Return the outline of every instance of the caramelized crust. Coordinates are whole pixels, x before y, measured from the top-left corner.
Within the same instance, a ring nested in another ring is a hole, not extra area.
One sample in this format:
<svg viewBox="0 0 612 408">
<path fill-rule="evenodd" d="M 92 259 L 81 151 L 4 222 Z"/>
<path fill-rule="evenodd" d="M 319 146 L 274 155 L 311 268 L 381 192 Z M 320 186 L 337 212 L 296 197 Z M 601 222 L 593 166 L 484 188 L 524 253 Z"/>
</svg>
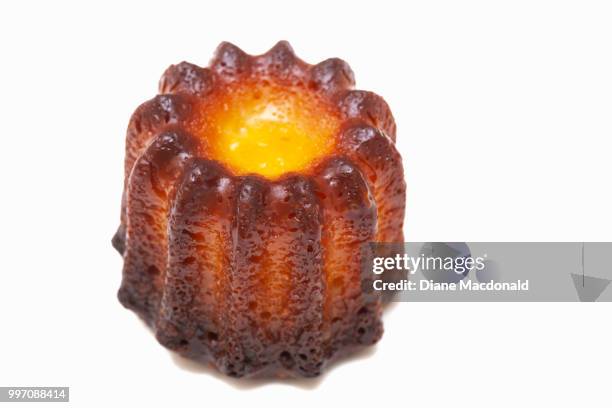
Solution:
<svg viewBox="0 0 612 408">
<path fill-rule="evenodd" d="M 213 75 L 208 68 L 202 68 L 187 62 L 181 62 L 180 64 L 170 66 L 161 77 L 159 84 L 159 90 L 160 94 L 173 94 L 182 93 L 201 97 L 205 96 L 211 92 L 213 88 Z"/>
<path fill-rule="evenodd" d="M 178 94 L 176 95 L 159 95 L 138 107 L 132 116 L 127 130 L 126 143 L 125 176 L 127 180 L 137 158 L 141 156 L 144 149 L 149 143 L 153 139 L 169 125 L 175 124 L 179 124 L 179 128 L 186 121 L 190 120 L 190 116 L 192 112 L 194 103 L 190 97 Z"/>
<path fill-rule="evenodd" d="M 314 89 L 320 90 L 329 95 L 333 95 L 338 92 L 353 88 L 355 84 L 354 74 L 348 64 L 344 61 L 338 58 L 330 58 L 312 67 L 310 75 L 310 79 L 309 86 Z"/>
<path fill-rule="evenodd" d="M 372 344 L 382 335 L 382 326 L 380 322 L 380 302 L 378 298 L 366 299 L 362 291 L 362 261 L 376 232 L 376 208 L 367 183 L 362 174 L 351 162 L 340 158 L 333 158 L 323 164 L 315 179 L 319 188 L 319 196 L 325 201 L 324 212 L 323 236 L 325 280 L 326 288 L 325 305 L 323 314 L 326 325 L 325 335 L 333 352 L 339 350 L 344 346 L 352 344 Z M 359 322 L 362 314 L 374 314 L 373 324 L 364 328 Z"/>
<path fill-rule="evenodd" d="M 369 254 L 371 241 L 401 242 L 406 193 L 401 158 L 394 145 L 395 123 L 386 103 L 374 93 L 352 90 L 355 83 L 352 71 L 344 61 L 333 58 L 312 66 L 297 58 L 288 43 L 282 41 L 262 56 L 250 56 L 232 44 L 222 42 L 207 69 L 183 62 L 167 69 L 159 82 L 160 95 L 140 106 L 130 119 L 126 139 L 125 182 L 121 224 L 112 244 L 124 255 L 123 281 L 118 295 L 122 305 L 135 311 L 153 328 L 159 343 L 192 359 L 211 363 L 229 376 L 264 375 L 317 376 L 330 360 L 354 348 L 375 343 L 382 336 L 381 295 L 371 290 L 370 275 L 361 265 Z M 227 89 L 254 81 L 271 81 L 295 92 L 315 92 L 343 120 L 331 152 L 302 171 L 284 174 L 277 178 L 235 172 L 214 156 L 206 130 Z"/>
<path fill-rule="evenodd" d="M 376 236 L 374 242 L 403 242 L 403 226 L 405 203 L 406 186 L 403 175 L 403 169 L 401 157 L 395 148 L 394 142 L 382 131 L 369 125 L 358 124 L 348 125 L 341 133 L 339 147 L 346 155 L 360 164 L 367 177 L 377 205 L 377 217 L 378 223 Z"/>
<path fill-rule="evenodd" d="M 167 228 L 168 224 L 169 203 L 175 181 L 181 172 L 186 159 L 197 152 L 196 142 L 193 138 L 179 130 L 169 130 L 160 134 L 138 159 L 130 173 L 129 183 L 125 194 L 126 224 L 121 228 L 126 235 L 120 239 L 127 243 L 123 252 L 124 260 L 123 282 L 119 291 L 119 299 L 127 307 L 134 309 L 149 323 L 154 323 L 157 314 L 163 287 L 168 248 Z"/>
<path fill-rule="evenodd" d="M 385 101 L 379 96 L 372 92 L 357 90 L 338 93 L 337 98 L 337 103 L 345 119 L 345 120 L 358 119 L 361 121 L 381 130 L 385 134 L 394 142 L 396 137 L 396 125 L 390 109 Z"/>
</svg>

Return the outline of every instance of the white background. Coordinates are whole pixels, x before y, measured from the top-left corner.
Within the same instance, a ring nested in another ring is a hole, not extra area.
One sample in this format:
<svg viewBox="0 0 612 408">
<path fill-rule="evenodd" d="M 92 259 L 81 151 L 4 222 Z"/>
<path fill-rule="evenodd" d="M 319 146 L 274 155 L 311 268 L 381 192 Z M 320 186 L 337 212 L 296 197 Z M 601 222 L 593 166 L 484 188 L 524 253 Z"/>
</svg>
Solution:
<svg viewBox="0 0 612 408">
<path fill-rule="evenodd" d="M 229 39 L 250 53 L 262 53 L 280 39 L 288 39 L 300 57 L 312 63 L 335 55 L 350 62 L 360 87 L 382 94 L 392 107 L 398 124 L 398 145 L 405 162 L 408 191 L 406 238 L 413 241 L 612 241 L 611 139 L 612 135 L 612 7 L 610 1 L 508 1 L 332 2 L 181 2 L 169 0 L 163 3 L 3 2 L 0 6 L 0 81 L 1 180 L 0 385 L 70 386 L 73 406 L 151 405 L 178 406 L 372 406 L 610 406 L 609 369 L 612 362 L 610 304 L 399 304 L 385 317 L 386 333 L 378 346 L 360 357 L 335 366 L 317 381 L 281 383 L 234 381 L 180 361 L 158 345 L 149 331 L 115 300 L 123 262 L 109 243 L 118 223 L 122 181 L 125 127 L 135 106 L 155 95 L 158 78 L 168 65 L 186 60 L 205 66 L 218 42 Z"/>
</svg>

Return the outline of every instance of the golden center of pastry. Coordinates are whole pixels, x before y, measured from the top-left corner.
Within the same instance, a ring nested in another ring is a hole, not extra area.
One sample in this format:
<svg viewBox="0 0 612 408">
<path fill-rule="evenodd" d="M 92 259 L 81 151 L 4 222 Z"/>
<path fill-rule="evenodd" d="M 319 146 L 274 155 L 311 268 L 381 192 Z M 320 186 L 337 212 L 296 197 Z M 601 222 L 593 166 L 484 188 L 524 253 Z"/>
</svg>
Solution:
<svg viewBox="0 0 612 408">
<path fill-rule="evenodd" d="M 239 86 L 228 91 L 221 109 L 217 112 L 216 127 L 216 134 L 211 143 L 213 158 L 223 162 L 238 174 L 256 173 L 269 178 L 275 178 L 289 172 L 298 172 L 306 170 L 309 166 L 328 154 L 333 148 L 339 123 L 338 115 L 323 101 L 315 94 L 303 88 L 289 88 L 265 83 Z"/>
</svg>

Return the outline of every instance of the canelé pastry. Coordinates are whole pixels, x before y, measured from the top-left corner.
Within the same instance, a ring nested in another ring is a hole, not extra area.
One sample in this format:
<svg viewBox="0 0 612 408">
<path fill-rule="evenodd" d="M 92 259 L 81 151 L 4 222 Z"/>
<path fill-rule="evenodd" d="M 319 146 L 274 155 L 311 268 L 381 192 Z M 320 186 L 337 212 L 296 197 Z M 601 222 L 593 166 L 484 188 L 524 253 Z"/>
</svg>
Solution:
<svg viewBox="0 0 612 408">
<path fill-rule="evenodd" d="M 212 363 L 225 374 L 238 377 L 252 374 L 317 376 L 329 360 L 357 346 L 374 344 L 382 335 L 380 293 L 371 290 L 369 274 L 362 271 L 361 264 L 369 252 L 369 242 L 403 242 L 405 187 L 401 158 L 394 145 L 396 126 L 387 104 L 373 92 L 354 90 L 354 74 L 343 60 L 332 58 L 313 66 L 297 58 L 287 42 L 280 42 L 264 55 L 251 56 L 229 43 L 221 43 L 208 69 L 185 62 L 169 67 L 160 80 L 159 95 L 137 108 L 130 121 L 126 141 L 125 179 L 120 228 L 112 242 L 124 258 L 123 281 L 118 295 L 121 303 L 144 319 L 153 329 L 160 343 L 191 359 Z"/>
</svg>

